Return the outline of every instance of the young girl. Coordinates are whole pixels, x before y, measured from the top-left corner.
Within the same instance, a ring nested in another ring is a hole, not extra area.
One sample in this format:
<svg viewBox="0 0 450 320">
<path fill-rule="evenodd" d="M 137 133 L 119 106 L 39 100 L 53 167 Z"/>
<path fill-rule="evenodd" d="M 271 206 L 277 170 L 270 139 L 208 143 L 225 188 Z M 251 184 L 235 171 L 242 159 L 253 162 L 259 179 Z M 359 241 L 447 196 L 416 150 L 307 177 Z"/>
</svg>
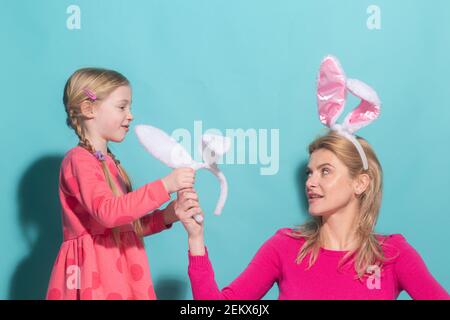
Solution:
<svg viewBox="0 0 450 320">
<path fill-rule="evenodd" d="M 163 210 L 155 210 L 170 199 L 169 194 L 188 187 L 192 187 L 194 182 L 194 171 L 189 168 L 177 169 L 164 178 L 147 184 L 133 191 L 128 175 L 108 147 L 108 141 L 119 142 L 125 138 L 133 117 L 131 113 L 131 89 L 128 80 L 120 73 L 110 70 L 91 68 L 77 70 L 65 84 L 63 100 L 67 114 L 67 123 L 76 133 L 80 141 L 78 145 L 67 152 L 60 169 L 59 193 L 62 209 L 63 233 L 64 239 L 52 271 L 46 299 L 156 299 L 148 262 L 143 243 L 143 237 L 168 229 L 178 219 L 174 213 L 174 201 Z"/>
</svg>

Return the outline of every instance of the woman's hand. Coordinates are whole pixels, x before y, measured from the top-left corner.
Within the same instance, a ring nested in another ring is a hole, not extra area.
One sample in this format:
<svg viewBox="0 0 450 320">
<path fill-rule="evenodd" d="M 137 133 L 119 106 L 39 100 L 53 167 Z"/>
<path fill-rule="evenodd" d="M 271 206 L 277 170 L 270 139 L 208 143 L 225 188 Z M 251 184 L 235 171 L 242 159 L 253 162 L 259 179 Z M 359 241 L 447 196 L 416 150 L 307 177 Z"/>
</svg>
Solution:
<svg viewBox="0 0 450 320">
<path fill-rule="evenodd" d="M 203 219 L 200 223 L 195 220 L 193 216 L 200 214 L 203 218 L 203 213 L 198 201 L 198 196 L 193 188 L 188 188 L 182 190 L 177 193 L 177 199 L 174 208 L 176 215 L 188 233 L 188 243 L 190 254 L 196 256 L 200 256 L 205 254 L 206 250 L 205 250 L 203 234 L 204 230 L 203 225 Z"/>
<path fill-rule="evenodd" d="M 189 238 L 197 238 L 203 236 L 203 222 L 199 223 L 195 220 L 193 216 L 199 214 L 203 216 L 203 213 L 198 201 L 198 196 L 193 188 L 187 188 L 182 190 L 177 193 L 177 199 L 174 207 L 175 213 L 179 220 L 183 225 L 187 232 Z"/>
</svg>

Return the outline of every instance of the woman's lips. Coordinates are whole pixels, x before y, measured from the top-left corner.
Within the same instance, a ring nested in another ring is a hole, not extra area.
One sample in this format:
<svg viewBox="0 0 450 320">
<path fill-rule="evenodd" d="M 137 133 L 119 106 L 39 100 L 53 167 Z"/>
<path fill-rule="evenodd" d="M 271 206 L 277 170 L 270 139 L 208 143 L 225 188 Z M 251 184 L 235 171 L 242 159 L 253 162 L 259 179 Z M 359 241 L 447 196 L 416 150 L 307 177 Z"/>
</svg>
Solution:
<svg viewBox="0 0 450 320">
<path fill-rule="evenodd" d="M 319 200 L 323 198 L 323 196 L 321 197 L 308 198 L 308 202 L 311 203 L 317 202 Z"/>
</svg>

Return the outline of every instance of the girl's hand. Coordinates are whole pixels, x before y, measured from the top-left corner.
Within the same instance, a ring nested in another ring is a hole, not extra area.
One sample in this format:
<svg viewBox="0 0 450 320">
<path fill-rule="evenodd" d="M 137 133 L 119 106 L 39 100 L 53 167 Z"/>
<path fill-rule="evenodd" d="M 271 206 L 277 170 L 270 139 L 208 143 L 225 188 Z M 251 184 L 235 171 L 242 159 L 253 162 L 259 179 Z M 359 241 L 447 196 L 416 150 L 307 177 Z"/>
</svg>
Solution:
<svg viewBox="0 0 450 320">
<path fill-rule="evenodd" d="M 192 216 L 199 214 L 203 216 L 203 212 L 199 205 L 198 200 L 198 196 L 193 188 L 188 188 L 182 190 L 177 193 L 177 199 L 174 207 L 175 213 L 178 218 L 183 225 L 187 232 L 190 239 L 197 239 L 203 237 L 203 223 L 198 223 Z"/>
<path fill-rule="evenodd" d="M 195 180 L 195 170 L 191 168 L 178 168 L 173 170 L 170 174 L 165 177 L 161 179 L 168 193 L 176 192 L 182 189 L 188 188 L 192 188 L 194 184 Z"/>
</svg>

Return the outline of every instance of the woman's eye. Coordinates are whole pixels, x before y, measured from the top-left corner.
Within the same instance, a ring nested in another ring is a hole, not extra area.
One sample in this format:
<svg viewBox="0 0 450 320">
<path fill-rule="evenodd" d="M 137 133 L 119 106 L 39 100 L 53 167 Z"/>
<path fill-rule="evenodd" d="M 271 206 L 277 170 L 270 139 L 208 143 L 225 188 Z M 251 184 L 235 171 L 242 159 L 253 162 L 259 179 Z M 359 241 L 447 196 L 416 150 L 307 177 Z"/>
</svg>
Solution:
<svg viewBox="0 0 450 320">
<path fill-rule="evenodd" d="M 322 168 L 322 173 L 325 174 L 329 174 L 329 169 L 325 168 L 323 170 Z"/>
</svg>

